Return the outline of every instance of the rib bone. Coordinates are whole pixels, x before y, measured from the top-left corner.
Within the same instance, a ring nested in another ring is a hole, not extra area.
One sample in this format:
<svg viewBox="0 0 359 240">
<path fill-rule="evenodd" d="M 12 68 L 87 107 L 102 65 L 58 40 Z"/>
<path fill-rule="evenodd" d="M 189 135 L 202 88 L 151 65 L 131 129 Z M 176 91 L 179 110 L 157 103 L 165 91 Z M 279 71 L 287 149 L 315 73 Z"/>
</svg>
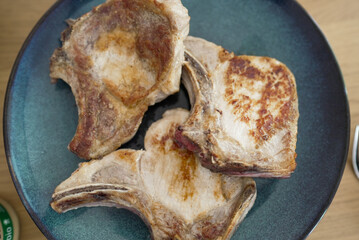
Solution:
<svg viewBox="0 0 359 240">
<path fill-rule="evenodd" d="M 94 160 L 82 164 L 72 175 L 55 189 L 51 205 L 53 209 L 60 213 L 83 206 L 109 206 L 124 207 L 132 210 L 140 216 L 150 227 L 153 239 L 229 239 L 238 225 L 243 219 L 253 204 L 256 196 L 255 182 L 250 178 L 232 177 L 212 172 L 201 166 L 196 156 L 188 150 L 179 148 L 172 139 L 177 126 L 184 122 L 188 116 L 188 111 L 181 109 L 167 111 L 162 119 L 152 124 L 145 137 L 145 145 L 146 151 L 139 151 L 124 149 L 112 153 L 99 160 Z"/>
<path fill-rule="evenodd" d="M 191 114 L 187 121 L 178 128 L 176 138 L 179 143 L 192 151 L 197 152 L 203 165 L 213 171 L 244 176 L 257 177 L 289 177 L 296 167 L 295 154 L 297 136 L 298 104 L 295 79 L 293 75 L 285 65 L 274 59 L 266 57 L 242 56 L 237 56 L 214 44 L 198 38 L 188 37 L 185 42 L 186 49 L 185 56 L 186 61 L 183 68 L 182 79 L 188 91 L 192 105 Z"/>
<path fill-rule="evenodd" d="M 62 47 L 55 50 L 51 58 L 50 67 L 50 76 L 54 79 L 62 79 L 69 84 L 75 97 L 79 118 L 76 133 L 69 145 L 69 149 L 80 157 L 86 159 L 99 158 L 115 150 L 134 136 L 148 107 L 160 101 L 179 90 L 180 79 L 184 48 L 183 42 L 189 31 L 189 18 L 187 10 L 179 0 L 108 0 L 80 18 L 69 22 L 70 27 L 62 33 Z"/>
</svg>

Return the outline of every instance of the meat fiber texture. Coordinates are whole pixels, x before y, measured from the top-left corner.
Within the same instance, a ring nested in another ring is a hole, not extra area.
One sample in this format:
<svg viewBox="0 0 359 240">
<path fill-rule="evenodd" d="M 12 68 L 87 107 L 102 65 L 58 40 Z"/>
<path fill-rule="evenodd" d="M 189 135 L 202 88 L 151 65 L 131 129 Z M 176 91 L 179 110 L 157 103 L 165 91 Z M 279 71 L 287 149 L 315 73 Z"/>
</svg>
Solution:
<svg viewBox="0 0 359 240">
<path fill-rule="evenodd" d="M 179 0 L 110 0 L 96 7 L 90 12 L 75 20 L 69 20 L 70 27 L 62 33 L 62 46 L 54 51 L 50 61 L 50 75 L 52 79 L 61 79 L 69 84 L 75 97 L 78 110 L 78 125 L 75 135 L 69 145 L 69 149 L 81 158 L 88 159 L 99 158 L 115 150 L 134 136 L 148 107 L 160 101 L 179 90 L 181 70 L 184 57 L 184 46 L 183 42 L 189 32 L 189 18 L 187 10 Z"/>
<path fill-rule="evenodd" d="M 165 112 L 163 118 L 152 124 L 145 136 L 145 151 L 139 150 L 121 149 L 110 154 L 101 159 L 83 163 L 72 175 L 55 189 L 51 205 L 53 209 L 60 213 L 80 207 L 101 206 L 125 207 L 139 215 L 149 227 L 154 239 L 181 239 L 185 240 L 200 239 L 229 239 L 251 208 L 256 198 L 256 186 L 253 179 L 219 174 L 202 167 L 196 155 L 192 152 L 178 147 L 173 138 L 177 127 L 189 117 L 189 111 L 182 109 L 173 109 Z"/>
<path fill-rule="evenodd" d="M 192 107 L 190 116 L 187 121 L 178 128 L 176 135 L 177 142 L 198 154 L 203 165 L 213 171 L 243 176 L 284 178 L 289 177 L 296 167 L 296 157 L 297 125 L 299 113 L 295 78 L 289 69 L 282 63 L 272 58 L 251 56 L 237 56 L 214 44 L 200 38 L 188 37 L 185 42 L 186 51 L 185 56 L 186 60 L 183 71 L 182 78 L 190 97 Z"/>
</svg>

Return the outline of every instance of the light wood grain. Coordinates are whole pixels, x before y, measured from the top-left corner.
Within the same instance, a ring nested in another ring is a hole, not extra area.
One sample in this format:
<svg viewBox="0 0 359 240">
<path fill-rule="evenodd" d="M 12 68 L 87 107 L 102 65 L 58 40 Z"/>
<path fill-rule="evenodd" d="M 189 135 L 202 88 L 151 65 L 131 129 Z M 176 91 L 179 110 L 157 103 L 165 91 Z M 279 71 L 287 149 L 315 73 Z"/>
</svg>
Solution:
<svg viewBox="0 0 359 240">
<path fill-rule="evenodd" d="M 359 124 L 359 0 L 300 0 L 300 2 L 316 21 L 328 39 L 340 64 L 347 88 L 351 114 L 351 127 L 352 133 L 356 123 Z M 0 95 L 3 100 L 11 68 L 18 52 L 27 35 L 38 20 L 43 14 L 55 1 L 51 0 L 0 0 Z M 351 164 L 351 148 L 342 180 L 334 200 L 322 220 L 308 238 L 310 240 L 359 240 L 359 180 L 355 178 Z M 20 218 L 21 230 L 21 239 L 32 240 L 40 240 L 45 238 L 28 215 L 19 198 L 14 187 L 7 167 L 2 138 L 1 137 L 0 158 L 0 197 L 8 201 L 14 207 Z M 0 111 L 4 110 L 2 103 Z"/>
</svg>

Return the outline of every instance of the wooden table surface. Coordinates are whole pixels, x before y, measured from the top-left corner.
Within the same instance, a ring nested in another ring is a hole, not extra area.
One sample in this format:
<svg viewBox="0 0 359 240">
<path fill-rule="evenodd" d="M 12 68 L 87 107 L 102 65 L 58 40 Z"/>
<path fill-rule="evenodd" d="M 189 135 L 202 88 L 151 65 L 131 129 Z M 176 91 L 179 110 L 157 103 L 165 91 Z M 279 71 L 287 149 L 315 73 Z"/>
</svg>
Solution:
<svg viewBox="0 0 359 240">
<path fill-rule="evenodd" d="M 351 114 L 351 144 L 355 125 L 359 123 L 359 0 L 301 0 L 299 1 L 317 22 L 329 41 L 339 62 L 347 88 Z M 0 0 L 0 99 L 3 100 L 10 71 L 19 50 L 26 37 L 42 14 L 56 1 L 52 0 Z M 350 147 L 347 163 L 341 183 L 334 199 L 327 212 L 319 224 L 307 239 L 312 240 L 355 240 L 359 239 L 359 180 L 355 178 L 351 164 L 351 153 L 352 147 Z M 20 201 L 11 179 L 7 166 L 2 137 L 1 137 L 0 158 L 0 197 L 12 204 L 19 216 L 21 227 L 21 239 L 32 240 L 46 239 L 33 222 Z M 0 112 L 4 111 L 2 102 Z"/>
</svg>

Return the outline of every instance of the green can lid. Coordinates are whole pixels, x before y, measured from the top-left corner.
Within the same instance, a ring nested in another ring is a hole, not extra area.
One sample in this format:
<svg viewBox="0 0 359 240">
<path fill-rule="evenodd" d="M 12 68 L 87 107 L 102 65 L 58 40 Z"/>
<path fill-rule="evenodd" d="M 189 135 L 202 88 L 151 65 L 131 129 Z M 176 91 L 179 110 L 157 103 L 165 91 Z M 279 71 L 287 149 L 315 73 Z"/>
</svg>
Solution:
<svg viewBox="0 0 359 240">
<path fill-rule="evenodd" d="M 1 220 L 0 227 L 0 240 L 18 240 L 19 238 L 19 221 L 17 216 L 13 208 L 8 203 L 1 199 L 0 200 L 0 222 Z"/>
</svg>

